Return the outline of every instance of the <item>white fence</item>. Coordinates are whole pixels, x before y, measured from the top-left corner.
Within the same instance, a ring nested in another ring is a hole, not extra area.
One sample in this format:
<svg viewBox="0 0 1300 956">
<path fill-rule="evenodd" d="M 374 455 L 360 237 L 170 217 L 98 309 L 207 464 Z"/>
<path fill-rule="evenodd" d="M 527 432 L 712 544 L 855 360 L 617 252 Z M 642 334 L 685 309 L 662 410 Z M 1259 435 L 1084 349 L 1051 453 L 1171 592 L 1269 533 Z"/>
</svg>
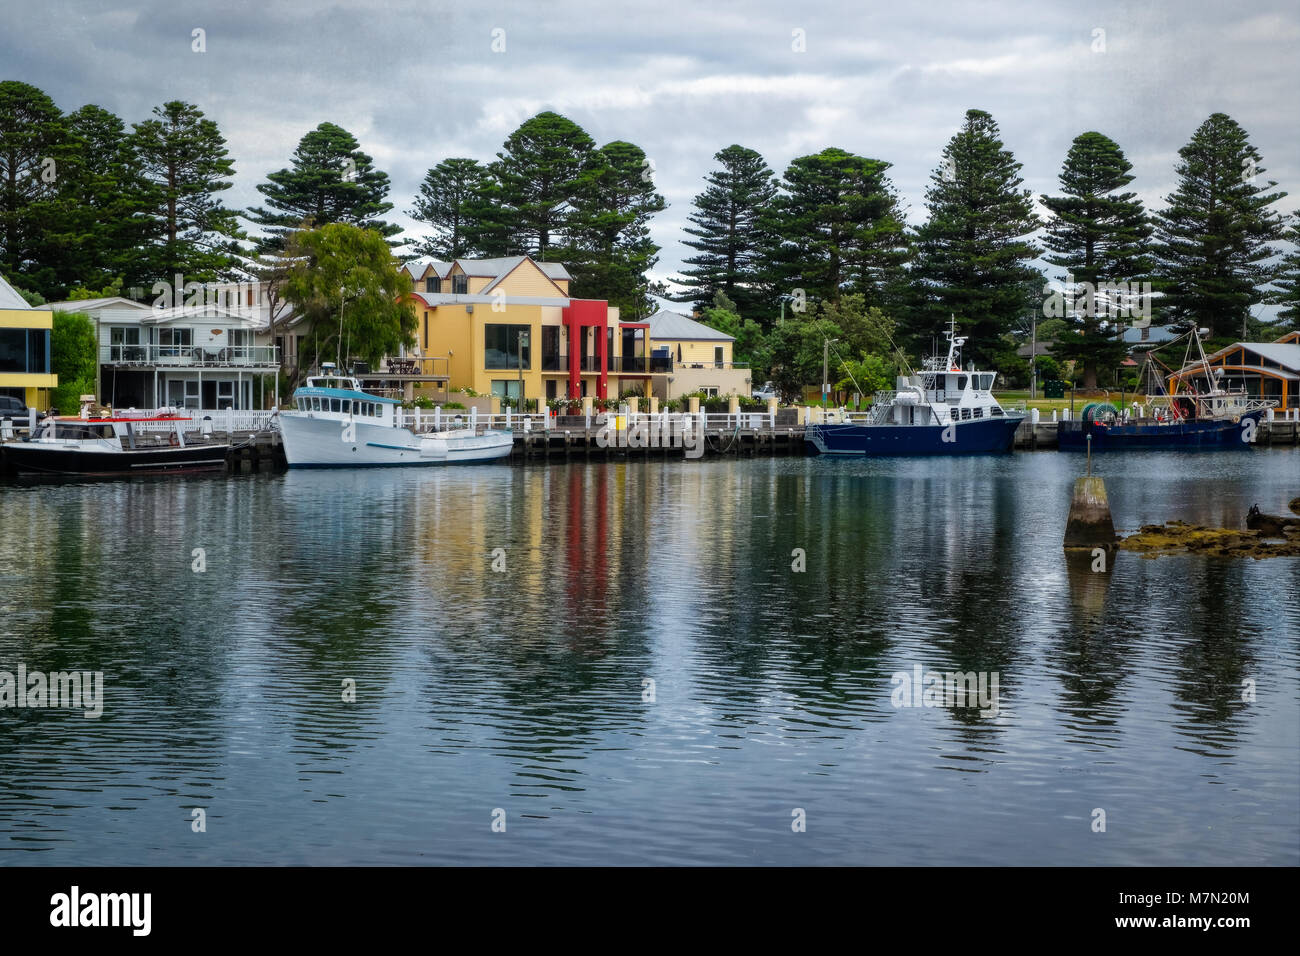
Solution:
<svg viewBox="0 0 1300 956">
<path fill-rule="evenodd" d="M 769 412 L 711 413 L 631 413 L 612 411 L 594 413 L 588 416 L 565 416 L 571 419 L 580 417 L 583 423 L 579 426 L 558 424 L 558 416 L 553 412 L 526 414 L 507 412 L 496 414 L 479 414 L 476 409 L 465 410 L 421 409 L 398 410 L 398 420 L 400 424 L 415 431 L 433 431 L 461 427 L 480 427 L 518 432 L 541 432 L 579 428 L 596 430 L 607 426 L 624 429 L 654 425 L 661 428 L 680 427 L 685 420 L 691 420 L 691 426 L 733 431 L 737 429 L 775 429 L 775 415 Z"/>
</svg>

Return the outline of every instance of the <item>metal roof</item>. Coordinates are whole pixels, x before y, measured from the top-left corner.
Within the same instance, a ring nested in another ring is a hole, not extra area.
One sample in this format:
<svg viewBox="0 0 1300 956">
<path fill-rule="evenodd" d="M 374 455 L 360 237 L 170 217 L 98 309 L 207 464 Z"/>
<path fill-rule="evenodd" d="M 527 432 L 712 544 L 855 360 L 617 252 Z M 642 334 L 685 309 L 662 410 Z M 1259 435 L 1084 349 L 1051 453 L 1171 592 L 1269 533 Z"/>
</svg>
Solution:
<svg viewBox="0 0 1300 956">
<path fill-rule="evenodd" d="M 662 310 L 651 315 L 645 320 L 649 327 L 649 340 L 692 340 L 735 341 L 733 337 L 696 321 L 680 313 Z"/>
<path fill-rule="evenodd" d="M 0 309 L 21 310 L 32 310 L 32 306 L 0 275 Z"/>
<path fill-rule="evenodd" d="M 109 308 L 117 308 L 128 307 L 147 311 L 151 310 L 151 306 L 120 296 L 118 297 L 105 297 L 82 300 L 70 300 L 49 304 L 44 307 L 54 310 L 69 312 L 86 312 Z"/>
</svg>

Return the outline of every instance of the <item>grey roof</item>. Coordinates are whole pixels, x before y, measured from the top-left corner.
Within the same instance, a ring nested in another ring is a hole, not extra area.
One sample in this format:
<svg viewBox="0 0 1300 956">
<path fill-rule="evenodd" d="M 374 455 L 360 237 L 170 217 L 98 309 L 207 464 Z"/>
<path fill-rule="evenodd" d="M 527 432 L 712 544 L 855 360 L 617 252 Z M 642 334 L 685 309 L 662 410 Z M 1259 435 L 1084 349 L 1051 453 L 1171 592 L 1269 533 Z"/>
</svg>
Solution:
<svg viewBox="0 0 1300 956">
<path fill-rule="evenodd" d="M 1125 328 L 1122 333 L 1122 340 L 1125 344 L 1134 345 L 1139 345 L 1150 342 L 1162 342 L 1172 339 L 1176 336 L 1169 328 L 1160 326 L 1150 326 L 1143 328 L 1135 328 L 1130 326 Z"/>
<path fill-rule="evenodd" d="M 654 340 L 700 340 L 735 341 L 733 337 L 696 321 L 680 313 L 662 310 L 649 316 L 646 320 L 649 326 L 649 339 Z"/>
<path fill-rule="evenodd" d="M 413 279 L 418 279 L 432 267 L 434 272 L 441 277 L 445 275 L 451 267 L 452 263 L 431 259 L 417 259 L 403 264 L 402 268 L 408 272 Z"/>
<path fill-rule="evenodd" d="M 152 306 L 122 297 L 102 297 L 93 299 L 79 300 L 69 300 L 56 303 L 47 304 L 46 308 L 53 310 L 67 312 L 87 312 L 110 308 L 116 309 L 125 307 L 148 311 Z"/>
<path fill-rule="evenodd" d="M 0 275 L 0 309 L 23 310 L 31 310 L 32 306 Z"/>
<path fill-rule="evenodd" d="M 1284 343 L 1261 343 L 1237 342 L 1225 349 L 1220 350 L 1207 358 L 1213 360 L 1222 356 L 1227 352 L 1240 348 L 1244 348 L 1258 355 L 1266 360 L 1277 364 L 1290 371 L 1300 372 L 1300 344 Z"/>
</svg>

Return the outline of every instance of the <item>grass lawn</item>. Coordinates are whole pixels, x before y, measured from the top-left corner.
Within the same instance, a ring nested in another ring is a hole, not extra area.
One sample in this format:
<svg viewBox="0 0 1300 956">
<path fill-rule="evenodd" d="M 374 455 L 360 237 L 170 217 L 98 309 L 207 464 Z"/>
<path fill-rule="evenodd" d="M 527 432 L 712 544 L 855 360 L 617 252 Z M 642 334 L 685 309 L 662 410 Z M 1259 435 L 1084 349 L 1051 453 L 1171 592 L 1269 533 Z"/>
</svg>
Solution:
<svg viewBox="0 0 1300 956">
<path fill-rule="evenodd" d="M 995 397 L 1003 406 L 1023 406 L 1029 408 L 1037 408 L 1042 412 L 1049 414 L 1053 411 L 1067 410 L 1071 408 L 1070 392 L 1067 390 L 1065 399 L 1044 399 L 1040 389 L 1036 399 L 1029 401 L 1029 390 L 1012 391 L 996 392 Z M 1088 403 L 1106 399 L 1075 395 L 1073 408 L 1078 413 Z M 1126 390 L 1123 394 L 1123 400 L 1126 405 L 1131 405 L 1135 400 L 1134 393 Z M 1111 390 L 1109 401 L 1118 406 L 1121 396 L 1119 390 Z"/>
</svg>

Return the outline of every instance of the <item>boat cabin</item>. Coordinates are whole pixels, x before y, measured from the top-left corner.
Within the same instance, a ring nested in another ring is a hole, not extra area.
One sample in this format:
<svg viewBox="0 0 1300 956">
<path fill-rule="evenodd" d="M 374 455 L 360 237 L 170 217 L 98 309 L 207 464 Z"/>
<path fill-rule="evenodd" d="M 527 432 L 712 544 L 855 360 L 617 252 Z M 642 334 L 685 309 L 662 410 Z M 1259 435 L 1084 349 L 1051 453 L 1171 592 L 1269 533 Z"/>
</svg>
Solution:
<svg viewBox="0 0 1300 956">
<path fill-rule="evenodd" d="M 355 378 L 327 373 L 322 375 L 308 377 L 306 385 L 295 390 L 293 400 L 296 411 L 311 417 L 335 417 L 341 420 L 365 420 L 371 424 L 391 426 L 395 424 L 395 411 L 400 402 L 396 399 L 373 395 L 363 391 Z"/>
</svg>

